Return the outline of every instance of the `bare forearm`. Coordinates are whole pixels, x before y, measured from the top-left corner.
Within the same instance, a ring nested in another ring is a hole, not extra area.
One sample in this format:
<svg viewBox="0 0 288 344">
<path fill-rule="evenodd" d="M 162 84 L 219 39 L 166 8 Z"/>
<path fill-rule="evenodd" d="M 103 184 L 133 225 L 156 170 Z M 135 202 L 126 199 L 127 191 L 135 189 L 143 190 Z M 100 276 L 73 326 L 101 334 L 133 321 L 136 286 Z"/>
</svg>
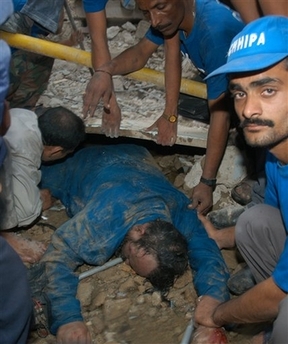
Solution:
<svg viewBox="0 0 288 344">
<path fill-rule="evenodd" d="M 101 66 L 101 69 L 104 69 L 113 75 L 124 75 L 138 70 L 144 67 L 149 58 L 152 54 L 157 48 L 158 46 L 151 42 L 144 37 L 138 44 L 124 51 L 109 62 Z"/>
<path fill-rule="evenodd" d="M 229 112 L 224 109 L 218 108 L 218 104 L 215 103 L 215 101 L 209 101 L 210 117 L 210 123 L 207 141 L 207 145 L 206 156 L 205 162 L 203 170 L 203 177 L 209 179 L 216 178 L 217 172 L 221 163 L 225 151 L 230 125 L 230 117 Z"/>
<path fill-rule="evenodd" d="M 108 62 L 111 58 L 108 46 L 107 40 L 106 29 L 107 29 L 106 24 L 106 19 L 105 10 L 100 12 L 90 13 L 86 13 L 86 17 L 90 35 L 92 43 L 91 45 L 92 59 L 92 64 L 94 69 L 95 69 L 104 64 Z"/>
<path fill-rule="evenodd" d="M 213 315 L 214 322 L 219 326 L 230 323 L 253 323 L 269 321 L 273 320 L 277 316 L 279 303 L 286 295 L 274 282 L 272 278 L 270 278 L 260 283 L 242 295 L 218 306 Z"/>
<path fill-rule="evenodd" d="M 181 80 L 181 61 L 180 44 L 179 35 L 177 34 L 173 37 L 165 40 L 165 86 L 166 94 L 165 113 L 169 111 L 169 114 L 177 114 L 178 101 L 179 97 L 180 88 Z"/>
</svg>

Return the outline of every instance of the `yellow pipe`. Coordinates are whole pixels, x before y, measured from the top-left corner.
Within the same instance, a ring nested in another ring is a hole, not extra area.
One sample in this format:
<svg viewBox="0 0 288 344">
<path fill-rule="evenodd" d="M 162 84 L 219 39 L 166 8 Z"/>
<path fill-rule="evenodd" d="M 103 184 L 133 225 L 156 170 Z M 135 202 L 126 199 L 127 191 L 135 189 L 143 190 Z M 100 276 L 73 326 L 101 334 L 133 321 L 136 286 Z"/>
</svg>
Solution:
<svg viewBox="0 0 288 344">
<path fill-rule="evenodd" d="M 70 47 L 53 42 L 25 35 L 8 33 L 0 30 L 0 38 L 6 41 L 10 46 L 58 59 L 60 59 L 86 66 L 90 68 L 92 67 L 91 58 L 91 53 L 76 48 Z M 142 81 L 149 82 L 161 87 L 164 87 L 164 73 L 147 68 L 142 68 L 141 70 L 128 74 L 129 77 Z M 206 85 L 203 83 L 182 78 L 180 92 L 197 97 L 206 99 L 207 97 Z"/>
</svg>

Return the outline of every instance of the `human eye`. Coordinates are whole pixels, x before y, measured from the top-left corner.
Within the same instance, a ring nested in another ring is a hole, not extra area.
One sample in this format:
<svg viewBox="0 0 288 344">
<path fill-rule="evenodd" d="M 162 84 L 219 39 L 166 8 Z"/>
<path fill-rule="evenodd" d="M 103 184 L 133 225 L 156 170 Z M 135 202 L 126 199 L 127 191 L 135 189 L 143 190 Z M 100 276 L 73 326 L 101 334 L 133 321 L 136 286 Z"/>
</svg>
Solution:
<svg viewBox="0 0 288 344">
<path fill-rule="evenodd" d="M 235 100 L 240 100 L 244 98 L 245 97 L 245 93 L 241 91 L 234 91 L 232 92 L 231 93 L 231 97 Z"/>
<path fill-rule="evenodd" d="M 165 9 L 166 5 L 164 4 L 158 4 L 157 6 L 157 10 L 161 10 L 160 11 Z"/>
<path fill-rule="evenodd" d="M 265 97 L 270 97 L 276 94 L 276 92 L 277 92 L 275 88 L 273 88 L 269 87 L 271 88 L 266 88 L 262 91 L 262 95 Z"/>
</svg>

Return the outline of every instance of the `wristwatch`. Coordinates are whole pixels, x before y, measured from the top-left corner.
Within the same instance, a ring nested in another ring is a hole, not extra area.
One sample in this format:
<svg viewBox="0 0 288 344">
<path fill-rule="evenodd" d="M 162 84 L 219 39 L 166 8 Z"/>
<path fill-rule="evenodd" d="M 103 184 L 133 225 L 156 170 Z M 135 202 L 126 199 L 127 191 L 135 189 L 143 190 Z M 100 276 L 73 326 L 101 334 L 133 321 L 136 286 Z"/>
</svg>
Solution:
<svg viewBox="0 0 288 344">
<path fill-rule="evenodd" d="M 162 117 L 169 121 L 171 123 L 175 123 L 177 121 L 178 117 L 179 116 L 175 114 L 169 115 L 164 113 L 163 115 L 162 113 Z"/>
</svg>

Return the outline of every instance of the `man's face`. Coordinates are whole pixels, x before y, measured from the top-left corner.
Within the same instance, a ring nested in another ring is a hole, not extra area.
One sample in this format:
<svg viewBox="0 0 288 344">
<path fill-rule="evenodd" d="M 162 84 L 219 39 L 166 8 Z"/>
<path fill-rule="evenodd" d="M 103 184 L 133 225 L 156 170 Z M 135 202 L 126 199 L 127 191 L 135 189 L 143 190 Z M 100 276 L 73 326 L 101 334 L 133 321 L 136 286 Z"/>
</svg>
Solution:
<svg viewBox="0 0 288 344">
<path fill-rule="evenodd" d="M 141 238 L 143 234 L 138 229 L 132 228 L 125 239 L 121 252 L 121 256 L 125 263 L 131 267 L 137 274 L 143 277 L 147 277 L 153 270 L 157 268 L 157 262 L 155 257 L 151 254 L 147 254 L 144 248 L 140 247 L 136 242 Z"/>
<path fill-rule="evenodd" d="M 249 145 L 257 147 L 272 146 L 276 146 L 288 138 L 288 74 L 285 63 L 283 61 L 273 67 L 265 71 L 257 72 L 239 76 L 236 74 L 232 75 L 230 83 L 230 90 L 234 99 L 234 106 L 241 123 L 246 140 Z"/>
<path fill-rule="evenodd" d="M 178 31 L 183 20 L 185 15 L 185 11 L 184 0 L 137 0 L 138 7 L 143 13 L 146 19 L 150 22 L 153 27 L 159 31 L 165 36 L 169 36 L 173 35 Z"/>
</svg>

